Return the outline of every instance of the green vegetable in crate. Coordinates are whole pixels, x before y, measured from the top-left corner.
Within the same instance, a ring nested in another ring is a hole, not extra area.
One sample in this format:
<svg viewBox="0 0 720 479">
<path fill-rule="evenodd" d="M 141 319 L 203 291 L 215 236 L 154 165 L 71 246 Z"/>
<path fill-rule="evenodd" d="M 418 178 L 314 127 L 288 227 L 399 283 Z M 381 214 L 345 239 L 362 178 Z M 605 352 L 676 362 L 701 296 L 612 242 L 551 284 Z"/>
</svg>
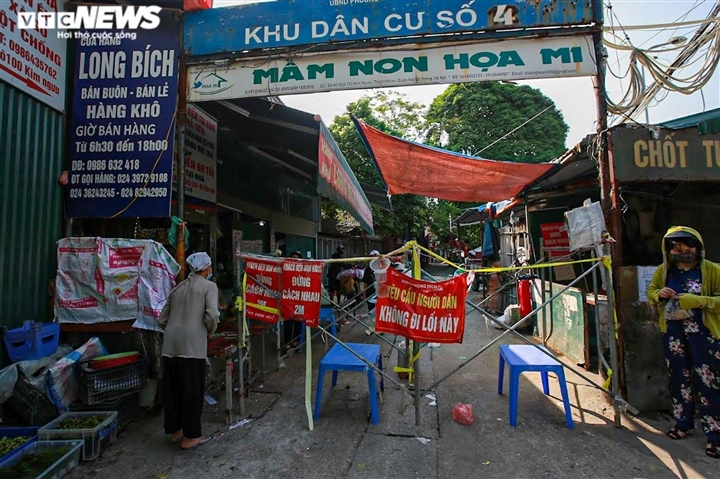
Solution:
<svg viewBox="0 0 720 479">
<path fill-rule="evenodd" d="M 15 479 L 34 479 L 52 466 L 57 461 L 69 452 L 70 448 L 64 447 L 43 450 L 35 454 L 29 454 L 23 457 L 20 461 L 9 467 L 0 468 L 0 476 L 5 477 L 9 477 Z"/>
<path fill-rule="evenodd" d="M 57 427 L 57 429 L 93 429 L 103 422 L 108 417 L 98 416 L 87 416 L 81 417 L 70 418 L 62 421 Z"/>
<path fill-rule="evenodd" d="M 0 438 L 0 457 L 11 452 L 25 443 L 31 439 L 31 437 L 25 436 L 11 438 L 7 437 Z"/>
</svg>

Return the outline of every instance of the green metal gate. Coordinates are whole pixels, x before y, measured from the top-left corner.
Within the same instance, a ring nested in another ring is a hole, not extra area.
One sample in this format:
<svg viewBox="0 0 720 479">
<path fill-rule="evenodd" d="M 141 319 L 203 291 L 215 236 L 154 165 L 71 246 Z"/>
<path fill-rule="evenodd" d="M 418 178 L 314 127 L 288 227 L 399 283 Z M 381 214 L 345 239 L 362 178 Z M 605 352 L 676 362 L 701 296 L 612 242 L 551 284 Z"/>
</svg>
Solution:
<svg viewBox="0 0 720 479">
<path fill-rule="evenodd" d="M 4 82 L 0 81 L 0 325 L 10 328 L 17 327 L 26 319 L 47 320 L 52 314 L 48 293 L 49 281 L 54 278 L 56 267 L 56 255 L 55 242 L 61 237 L 62 211 L 62 191 L 58 181 L 63 168 L 64 146 L 64 119 L 63 115 Z"/>
</svg>

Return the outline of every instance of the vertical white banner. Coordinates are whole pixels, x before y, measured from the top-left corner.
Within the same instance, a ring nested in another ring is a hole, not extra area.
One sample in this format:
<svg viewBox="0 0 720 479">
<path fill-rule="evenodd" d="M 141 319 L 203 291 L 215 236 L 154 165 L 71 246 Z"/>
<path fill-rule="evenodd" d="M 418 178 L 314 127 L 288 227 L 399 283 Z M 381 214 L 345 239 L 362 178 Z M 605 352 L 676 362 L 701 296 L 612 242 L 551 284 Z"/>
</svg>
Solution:
<svg viewBox="0 0 720 479">
<path fill-rule="evenodd" d="M 213 203 L 216 203 L 217 193 L 217 137 L 218 121 L 196 106 L 188 103 L 187 108 L 187 117 L 185 133 L 185 195 Z M 173 189 L 176 190 L 177 180 L 176 172 L 174 170 L 173 179 Z"/>
</svg>

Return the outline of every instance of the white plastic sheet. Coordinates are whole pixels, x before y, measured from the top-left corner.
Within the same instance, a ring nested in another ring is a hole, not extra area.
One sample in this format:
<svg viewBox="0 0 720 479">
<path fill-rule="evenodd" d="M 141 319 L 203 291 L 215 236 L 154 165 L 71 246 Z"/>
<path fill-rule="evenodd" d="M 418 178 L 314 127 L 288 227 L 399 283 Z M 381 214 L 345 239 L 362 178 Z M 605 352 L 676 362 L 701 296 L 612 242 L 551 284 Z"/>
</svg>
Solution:
<svg viewBox="0 0 720 479">
<path fill-rule="evenodd" d="M 602 208 L 599 202 L 594 202 L 572 210 L 565 213 L 568 226 L 568 233 L 570 245 L 570 250 L 575 251 L 584 248 L 593 247 L 601 242 L 602 234 L 606 229 Z"/>
<path fill-rule="evenodd" d="M 168 251 L 157 242 L 146 247 L 140 259 L 138 293 L 139 308 L 137 318 L 132 327 L 136 328 L 157 331 L 162 331 L 157 322 L 171 290 L 176 285 L 176 276 L 179 272 L 180 268 Z"/>
<path fill-rule="evenodd" d="M 134 326 L 144 329 L 157 330 L 156 319 L 170 291 L 175 283 L 175 278 L 180 268 L 173 258 L 159 243 L 149 240 L 94 238 L 65 238 L 58 241 L 58 267 L 56 282 L 55 315 L 59 322 L 90 324 L 137 319 Z"/>
</svg>

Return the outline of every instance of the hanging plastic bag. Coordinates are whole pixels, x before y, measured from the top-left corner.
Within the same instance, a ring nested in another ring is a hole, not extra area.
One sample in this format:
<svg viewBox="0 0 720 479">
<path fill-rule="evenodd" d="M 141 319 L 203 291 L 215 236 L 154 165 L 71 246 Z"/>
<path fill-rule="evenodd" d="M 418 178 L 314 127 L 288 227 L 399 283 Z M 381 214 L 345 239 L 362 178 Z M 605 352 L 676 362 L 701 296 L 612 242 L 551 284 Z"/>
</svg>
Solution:
<svg viewBox="0 0 720 479">
<path fill-rule="evenodd" d="M 458 423 L 462 425 L 469 425 L 474 422 L 473 407 L 471 404 L 456 403 L 453 408 L 453 419 Z"/>
<path fill-rule="evenodd" d="M 56 362 L 44 372 L 45 393 L 52 402 L 63 412 L 67 412 L 69 405 L 77 400 L 79 395 L 79 385 L 75 367 L 76 363 L 108 354 L 98 337 L 91 337 L 86 343 Z"/>
<path fill-rule="evenodd" d="M 183 223 L 182 219 L 176 216 L 171 217 L 172 224 L 168 233 L 168 240 L 170 244 L 173 248 L 177 248 L 177 228 Z M 189 236 L 189 232 L 188 228 L 185 228 L 184 235 L 184 242 L 186 249 L 190 241 Z"/>
<path fill-rule="evenodd" d="M 687 319 L 692 318 L 694 314 L 692 310 L 684 309 L 680 308 L 678 299 L 670 299 L 665 306 L 664 316 L 666 320 L 683 320 Z"/>
</svg>

